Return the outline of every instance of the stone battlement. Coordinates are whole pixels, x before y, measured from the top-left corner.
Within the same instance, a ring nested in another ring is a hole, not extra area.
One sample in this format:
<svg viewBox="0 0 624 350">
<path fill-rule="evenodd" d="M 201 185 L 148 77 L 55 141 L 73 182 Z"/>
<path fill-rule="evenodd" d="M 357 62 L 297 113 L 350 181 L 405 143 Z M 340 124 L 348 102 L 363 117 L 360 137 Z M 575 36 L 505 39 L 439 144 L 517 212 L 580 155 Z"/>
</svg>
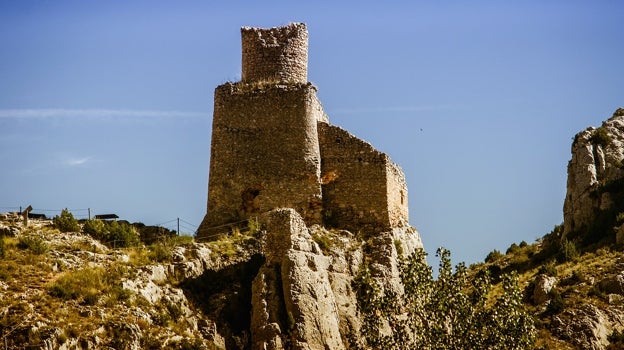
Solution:
<svg viewBox="0 0 624 350">
<path fill-rule="evenodd" d="M 241 28 L 242 44 L 242 82 L 265 81 L 294 82 L 307 83 L 308 45 L 308 34 L 305 23 L 294 23 L 287 26 L 267 29 L 246 27 Z"/>
<path fill-rule="evenodd" d="M 406 225 L 408 220 L 407 189 L 403 172 L 388 156 L 341 128 L 331 125 L 317 96 L 317 88 L 307 81 L 307 44 L 308 36 L 305 24 L 291 24 L 285 27 L 266 29 L 242 27 L 243 69 L 242 82 L 222 84 L 215 89 L 207 213 L 198 231 L 199 238 L 210 238 L 218 227 L 248 219 L 278 208 L 291 208 L 297 211 L 308 225 L 317 224 L 369 234 L 383 232 Z"/>
</svg>

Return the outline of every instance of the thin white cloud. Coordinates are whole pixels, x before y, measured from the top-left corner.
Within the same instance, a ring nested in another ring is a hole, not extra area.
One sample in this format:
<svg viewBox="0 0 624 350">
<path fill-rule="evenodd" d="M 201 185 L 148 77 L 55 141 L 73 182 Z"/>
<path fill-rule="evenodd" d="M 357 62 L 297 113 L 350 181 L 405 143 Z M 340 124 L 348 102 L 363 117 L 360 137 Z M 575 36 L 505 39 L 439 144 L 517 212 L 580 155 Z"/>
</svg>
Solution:
<svg viewBox="0 0 624 350">
<path fill-rule="evenodd" d="M 112 109 L 60 109 L 54 108 L 52 109 L 0 109 L 0 118 L 15 118 L 19 119 L 24 118 L 92 118 L 96 119 L 119 118 L 190 118 L 207 117 L 208 113 L 198 112 L 172 111 L 144 110 Z"/>
<path fill-rule="evenodd" d="M 79 166 L 83 165 L 89 161 L 90 161 L 92 157 L 85 157 L 81 158 L 69 158 L 65 160 L 65 165 L 72 166 Z"/>
</svg>

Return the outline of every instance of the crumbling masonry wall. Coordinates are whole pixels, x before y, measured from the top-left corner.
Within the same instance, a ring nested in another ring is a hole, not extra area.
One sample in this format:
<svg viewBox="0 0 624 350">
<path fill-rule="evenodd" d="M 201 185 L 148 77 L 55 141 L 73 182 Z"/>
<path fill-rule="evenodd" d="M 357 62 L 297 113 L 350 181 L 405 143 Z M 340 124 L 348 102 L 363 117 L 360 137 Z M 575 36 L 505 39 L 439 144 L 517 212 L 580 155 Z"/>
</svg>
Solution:
<svg viewBox="0 0 624 350">
<path fill-rule="evenodd" d="M 307 81 L 307 57 L 308 35 L 305 24 L 295 23 L 284 27 L 265 29 L 245 27 L 241 29 L 242 43 L 242 82 L 226 83 L 215 89 L 207 212 L 197 234 L 201 238 L 208 238 L 224 231 L 224 225 L 236 223 L 277 208 L 292 208 L 302 216 L 306 224 L 324 224 L 332 227 L 370 233 L 382 232 L 405 225 L 408 219 L 407 190 L 403 173 L 386 155 L 341 128 L 330 125 L 316 94 L 316 88 Z"/>
<path fill-rule="evenodd" d="M 407 193 L 403 173 L 396 165 L 392 163 L 387 155 L 374 149 L 369 143 L 361 140 L 339 127 L 319 122 L 319 139 L 322 162 L 321 168 L 322 174 L 323 206 L 325 223 L 329 226 L 367 233 L 383 232 L 407 222 Z"/>
<path fill-rule="evenodd" d="M 242 220 L 279 207 L 295 208 L 309 223 L 321 223 L 320 152 L 318 142 L 317 121 L 325 117 L 316 95 L 316 88 L 310 84 L 262 85 L 235 84 L 229 83 L 217 87 L 215 94 L 209 185 L 208 211 L 202 227 L 211 227 Z"/>
<path fill-rule="evenodd" d="M 295 82 L 307 83 L 308 45 L 308 33 L 304 23 L 294 23 L 287 26 L 267 29 L 245 27 L 241 28 L 242 44 L 242 82 L 261 81 Z"/>
</svg>

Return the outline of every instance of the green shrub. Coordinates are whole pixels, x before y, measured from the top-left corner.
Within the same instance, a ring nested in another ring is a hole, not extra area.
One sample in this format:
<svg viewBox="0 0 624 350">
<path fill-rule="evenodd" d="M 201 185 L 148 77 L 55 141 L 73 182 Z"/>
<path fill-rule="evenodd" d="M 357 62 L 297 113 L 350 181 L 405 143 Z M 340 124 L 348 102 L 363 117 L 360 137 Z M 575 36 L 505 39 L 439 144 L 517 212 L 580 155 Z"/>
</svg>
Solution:
<svg viewBox="0 0 624 350">
<path fill-rule="evenodd" d="M 4 239 L 4 237 L 0 237 L 0 258 L 2 258 L 2 259 L 6 257 L 6 245 Z"/>
<path fill-rule="evenodd" d="M 115 221 L 107 222 L 95 219 L 93 220 L 89 220 L 84 224 L 83 231 L 94 238 L 111 247 L 130 247 L 137 246 L 140 242 L 139 234 L 133 226 L 124 222 L 119 222 Z"/>
<path fill-rule="evenodd" d="M 108 244 L 114 247 L 128 247 L 137 246 L 140 242 L 140 240 L 137 232 L 131 225 L 124 223 L 120 223 L 116 221 L 113 221 L 108 225 L 105 239 Z"/>
<path fill-rule="evenodd" d="M 555 262 L 556 261 L 552 260 L 544 264 L 538 269 L 538 273 L 543 274 L 554 277 L 557 277 L 558 274 Z"/>
<path fill-rule="evenodd" d="M 108 289 L 105 278 L 105 270 L 102 268 L 86 268 L 76 271 L 68 272 L 62 275 L 53 283 L 49 289 L 49 293 L 53 296 L 68 300 L 78 300 L 90 305 L 96 304 L 100 294 Z"/>
<path fill-rule="evenodd" d="M 371 275 L 369 268 L 364 266 L 354 280 L 353 287 L 357 297 L 358 307 L 363 319 L 360 339 L 350 336 L 352 348 L 397 349 L 508 349 L 517 350 L 530 348 L 536 337 L 534 321 L 530 314 L 524 310 L 517 274 L 506 274 L 502 276 L 502 292 L 494 302 L 487 301 L 493 286 L 486 273 L 480 274 L 474 278 L 470 278 L 464 263 L 457 264 L 453 270 L 448 250 L 441 248 L 436 254 L 440 259 L 437 279 L 433 278 L 432 268 L 426 264 L 424 251 L 418 250 L 408 258 L 401 261 L 399 267 L 404 293 L 400 295 L 379 285 Z"/>
<path fill-rule="evenodd" d="M 515 253 L 520 250 L 520 248 L 516 243 L 512 243 L 512 245 L 506 250 L 506 254 L 511 254 Z"/>
<path fill-rule="evenodd" d="M 595 129 L 591 136 L 590 137 L 590 142 L 591 142 L 598 145 L 605 146 L 609 143 L 611 142 L 611 137 L 607 129 L 603 127 L 598 127 L 600 128 Z"/>
<path fill-rule="evenodd" d="M 498 250 L 495 249 L 489 253 L 485 259 L 485 262 L 490 263 L 492 263 L 502 258 L 503 256 L 503 254 Z"/>
<path fill-rule="evenodd" d="M 102 220 L 96 219 L 90 219 L 85 222 L 83 226 L 83 232 L 97 239 L 102 239 L 105 234 L 106 230 L 105 224 Z"/>
<path fill-rule="evenodd" d="M 563 262 L 572 261 L 576 260 L 579 256 L 580 255 L 574 243 L 565 239 L 561 242 L 559 257 L 559 260 Z"/>
<path fill-rule="evenodd" d="M 38 236 L 24 236 L 20 237 L 17 245 L 19 249 L 27 249 L 31 251 L 35 254 L 40 255 L 45 253 L 49 250 L 49 246 L 44 240 L 44 239 Z"/>
<path fill-rule="evenodd" d="M 330 237 L 328 237 L 326 233 L 322 232 L 316 232 L 311 235 L 314 240 L 319 246 L 321 250 L 325 253 L 329 252 L 330 249 L 332 245 L 332 241 L 331 241 Z"/>
<path fill-rule="evenodd" d="M 549 293 L 551 300 L 550 300 L 546 309 L 546 314 L 553 315 L 557 314 L 564 310 L 565 306 L 565 303 L 563 298 L 560 293 L 555 289 L 557 288 L 553 288 Z"/>
<path fill-rule="evenodd" d="M 67 209 L 63 209 L 60 215 L 53 218 L 53 222 L 54 226 L 62 232 L 80 232 L 80 226 L 77 221 L 71 213 Z"/>
<path fill-rule="evenodd" d="M 254 237 L 260 233 L 262 229 L 262 225 L 260 223 L 257 218 L 250 218 L 247 223 L 247 227 L 249 231 L 249 235 L 254 236 Z"/>
<path fill-rule="evenodd" d="M 171 260 L 172 254 L 172 247 L 163 242 L 158 243 L 154 244 L 149 247 L 149 260 L 157 262 L 166 262 Z"/>
</svg>

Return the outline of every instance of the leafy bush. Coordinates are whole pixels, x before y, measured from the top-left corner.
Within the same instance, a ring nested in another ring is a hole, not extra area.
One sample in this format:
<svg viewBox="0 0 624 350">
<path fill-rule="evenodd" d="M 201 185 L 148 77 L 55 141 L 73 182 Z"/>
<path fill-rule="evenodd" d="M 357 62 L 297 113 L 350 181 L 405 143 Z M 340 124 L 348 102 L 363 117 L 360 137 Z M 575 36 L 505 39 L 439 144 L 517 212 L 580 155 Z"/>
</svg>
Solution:
<svg viewBox="0 0 624 350">
<path fill-rule="evenodd" d="M 63 209 L 60 215 L 53 218 L 53 222 L 54 226 L 62 232 L 80 232 L 80 226 L 77 221 L 71 213 L 67 209 Z"/>
<path fill-rule="evenodd" d="M 561 242 L 559 257 L 559 260 L 563 262 L 572 261 L 576 260 L 579 256 L 580 255 L 574 243 L 565 239 Z"/>
<path fill-rule="evenodd" d="M 543 274 L 545 274 L 549 276 L 556 277 L 558 276 L 556 265 L 554 260 L 551 260 L 545 264 L 541 265 L 539 269 L 538 268 L 538 273 Z"/>
<path fill-rule="evenodd" d="M 19 238 L 18 248 L 23 249 L 28 249 L 35 254 L 40 255 L 46 253 L 49 249 L 48 244 L 41 237 L 37 236 L 24 236 Z"/>
<path fill-rule="evenodd" d="M 524 310 L 522 303 L 522 294 L 518 286 L 518 278 L 516 274 L 506 274 L 502 276 L 502 292 L 494 302 L 488 301 L 492 286 L 487 273 L 480 274 L 473 279 L 469 278 L 467 270 L 463 263 L 456 265 L 454 273 L 451 265 L 450 254 L 446 249 L 439 249 L 436 255 L 440 258 L 438 279 L 434 281 L 431 267 L 426 264 L 424 251 L 420 250 L 400 262 L 400 273 L 404 291 L 401 295 L 390 290 L 386 290 L 373 279 L 368 268 L 364 267 L 354 281 L 353 286 L 357 296 L 359 310 L 363 317 L 362 332 L 362 340 L 351 339 L 355 348 L 396 349 L 526 349 L 533 344 L 536 334 L 533 318 Z"/>
<path fill-rule="evenodd" d="M 494 262 L 498 260 L 503 257 L 503 254 L 498 250 L 495 249 L 489 253 L 485 259 L 485 262 L 490 263 Z"/>
<path fill-rule="evenodd" d="M 98 219 L 90 219 L 85 222 L 83 226 L 83 232 L 97 239 L 102 239 L 106 229 L 103 221 Z"/>
<path fill-rule="evenodd" d="M 139 235 L 134 227 L 127 223 L 114 221 L 110 222 L 106 222 L 95 219 L 93 220 L 88 220 L 83 227 L 83 231 L 107 245 L 113 247 L 130 247 L 137 246 L 140 242 Z"/>
<path fill-rule="evenodd" d="M 0 237 L 0 258 L 4 259 L 6 256 L 6 245 L 4 239 L 4 237 Z"/>
<path fill-rule="evenodd" d="M 565 303 L 563 298 L 560 293 L 555 289 L 557 288 L 553 288 L 549 293 L 551 297 L 551 299 L 546 309 L 546 314 L 553 315 L 557 314 L 564 310 L 565 306 Z"/>
<path fill-rule="evenodd" d="M 512 245 L 506 250 L 506 254 L 512 254 L 517 252 L 521 249 L 520 248 L 516 243 L 512 243 Z"/>
<path fill-rule="evenodd" d="M 605 146 L 609 143 L 611 142 L 611 137 L 607 129 L 603 127 L 600 127 L 595 130 L 594 131 L 590 137 L 590 142 L 591 142 L 598 145 Z"/>
</svg>

